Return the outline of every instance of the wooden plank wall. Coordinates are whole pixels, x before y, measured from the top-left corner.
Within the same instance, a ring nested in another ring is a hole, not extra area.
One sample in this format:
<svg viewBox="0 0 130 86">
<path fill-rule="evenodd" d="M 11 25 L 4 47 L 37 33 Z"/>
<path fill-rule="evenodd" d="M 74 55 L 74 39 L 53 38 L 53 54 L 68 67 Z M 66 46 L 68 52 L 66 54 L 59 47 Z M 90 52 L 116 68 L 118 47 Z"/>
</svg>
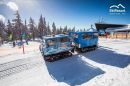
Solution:
<svg viewBox="0 0 130 86">
<path fill-rule="evenodd" d="M 101 38 L 106 38 L 119 39 L 130 39 L 130 31 L 129 33 L 127 32 L 118 32 L 111 34 L 106 37 L 107 36 L 98 36 Z"/>
</svg>

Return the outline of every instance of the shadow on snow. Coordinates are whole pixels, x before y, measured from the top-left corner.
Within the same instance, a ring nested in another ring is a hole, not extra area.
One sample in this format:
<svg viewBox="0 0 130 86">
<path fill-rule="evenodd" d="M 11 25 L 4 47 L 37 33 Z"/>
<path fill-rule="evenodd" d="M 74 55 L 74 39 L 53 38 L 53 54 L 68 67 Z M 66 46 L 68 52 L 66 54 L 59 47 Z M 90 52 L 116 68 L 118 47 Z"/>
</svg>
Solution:
<svg viewBox="0 0 130 86">
<path fill-rule="evenodd" d="M 71 86 L 79 85 L 84 83 L 101 74 L 104 74 L 105 72 L 99 68 L 96 67 L 84 61 L 79 55 L 75 55 L 75 56 L 67 58 L 68 59 L 63 59 L 58 61 L 52 62 L 46 62 L 47 68 L 49 72 L 50 75 L 55 79 L 60 82 L 64 82 L 70 85 Z M 119 54 L 113 51 L 112 50 L 111 48 L 103 47 L 101 45 L 101 47 L 94 51 L 89 52 L 81 54 L 82 55 L 89 59 L 94 61 L 98 63 L 105 64 L 112 66 L 117 66 L 115 67 L 123 68 L 128 66 L 130 62 L 130 56 L 128 55 Z"/>
<path fill-rule="evenodd" d="M 49 72 L 50 75 L 55 79 L 60 82 L 64 82 L 70 85 L 71 86 L 79 85 L 86 82 L 95 77 L 101 74 L 105 74 L 103 73 L 105 72 L 100 69 L 96 67 L 91 65 L 84 61 L 77 55 L 76 56 L 70 57 L 66 59 L 61 60 L 53 62 L 46 62 L 47 68 Z"/>
<path fill-rule="evenodd" d="M 130 56 L 128 55 L 119 54 L 113 51 L 106 47 L 102 47 L 102 46 L 95 51 L 90 52 L 82 54 L 83 55 L 87 58 L 96 62 L 103 64 L 105 64 L 118 67 L 123 68 L 129 65 L 130 61 Z"/>
</svg>

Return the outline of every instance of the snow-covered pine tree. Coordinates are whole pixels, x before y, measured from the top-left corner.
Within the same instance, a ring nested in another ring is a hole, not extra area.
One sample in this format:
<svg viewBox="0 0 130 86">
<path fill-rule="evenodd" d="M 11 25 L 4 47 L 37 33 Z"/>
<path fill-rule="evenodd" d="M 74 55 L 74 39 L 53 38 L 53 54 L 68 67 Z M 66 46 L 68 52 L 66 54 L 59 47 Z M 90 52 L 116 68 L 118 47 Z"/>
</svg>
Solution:
<svg viewBox="0 0 130 86">
<path fill-rule="evenodd" d="M 61 34 L 60 31 L 60 29 L 58 27 L 57 30 L 56 34 Z"/>
<path fill-rule="evenodd" d="M 29 24 L 28 23 L 29 29 L 29 33 L 31 37 L 31 39 L 32 37 L 34 41 L 35 39 L 37 30 L 36 32 L 36 29 L 34 20 L 30 17 Z"/>
<path fill-rule="evenodd" d="M 43 19 L 43 31 L 44 33 L 43 34 L 44 36 L 47 35 L 47 29 L 45 17 Z"/>
<path fill-rule="evenodd" d="M 67 34 L 68 27 L 67 29 L 67 25 L 66 25 L 63 30 L 64 35 L 66 32 Z"/>
<path fill-rule="evenodd" d="M 52 34 L 55 35 L 56 35 L 56 26 L 54 22 L 53 21 L 52 28 Z"/>
<path fill-rule="evenodd" d="M 5 26 L 4 22 L 0 20 L 0 45 L 3 44 L 4 39 L 6 38 L 5 35 Z"/>
<path fill-rule="evenodd" d="M 24 29 L 23 30 L 26 36 L 25 40 L 26 38 L 27 40 L 28 33 L 28 29 L 26 19 L 25 20 Z"/>
<path fill-rule="evenodd" d="M 6 27 L 7 36 L 9 39 L 7 40 L 14 41 L 15 40 L 14 35 L 15 37 L 14 29 L 10 20 L 8 20 Z"/>
<path fill-rule="evenodd" d="M 84 27 L 84 33 L 86 31 Z"/>
<path fill-rule="evenodd" d="M 19 38 L 22 42 L 22 35 L 23 31 L 22 33 L 23 29 L 23 26 L 21 18 L 19 12 L 17 10 L 16 14 L 13 15 L 16 15 L 16 18 L 11 21 L 13 21 L 13 25 L 15 29 L 15 38 L 16 36 L 18 40 Z"/>
<path fill-rule="evenodd" d="M 80 29 L 80 33 L 81 32 L 84 30 Z"/>
<path fill-rule="evenodd" d="M 48 22 L 47 29 L 47 35 L 51 35 L 51 31 L 49 23 Z"/>
<path fill-rule="evenodd" d="M 44 24 L 42 15 L 41 15 L 39 20 L 38 27 L 39 36 L 42 38 L 42 37 L 44 34 L 43 35 L 44 31 Z"/>
<path fill-rule="evenodd" d="M 63 34 L 63 29 L 60 25 L 60 34 Z"/>
<path fill-rule="evenodd" d="M 72 30 L 74 33 L 75 31 L 75 25 Z"/>
<path fill-rule="evenodd" d="M 70 28 L 68 28 L 67 33 L 71 32 L 73 30 Z"/>
</svg>

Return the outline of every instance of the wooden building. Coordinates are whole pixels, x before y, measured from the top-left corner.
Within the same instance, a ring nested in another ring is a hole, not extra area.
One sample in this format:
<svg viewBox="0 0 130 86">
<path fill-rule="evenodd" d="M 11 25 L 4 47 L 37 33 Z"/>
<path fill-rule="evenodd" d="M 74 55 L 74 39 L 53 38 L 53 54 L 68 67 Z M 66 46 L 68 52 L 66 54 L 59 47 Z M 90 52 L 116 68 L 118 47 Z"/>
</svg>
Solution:
<svg viewBox="0 0 130 86">
<path fill-rule="evenodd" d="M 113 38 L 129 39 L 130 39 L 130 24 L 113 24 L 99 23 L 95 23 L 95 25 L 98 32 L 99 30 L 100 37 Z"/>
</svg>

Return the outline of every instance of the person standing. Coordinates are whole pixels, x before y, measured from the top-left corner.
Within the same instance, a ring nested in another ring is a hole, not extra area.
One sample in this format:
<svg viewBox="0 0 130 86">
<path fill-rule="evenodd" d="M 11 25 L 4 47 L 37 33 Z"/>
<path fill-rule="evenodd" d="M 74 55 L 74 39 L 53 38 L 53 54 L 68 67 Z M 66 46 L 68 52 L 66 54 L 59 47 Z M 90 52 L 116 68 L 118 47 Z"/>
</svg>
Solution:
<svg viewBox="0 0 130 86">
<path fill-rule="evenodd" d="M 28 39 L 26 39 L 26 43 L 28 46 Z"/>
<path fill-rule="evenodd" d="M 16 45 L 14 40 L 13 43 L 13 47 L 17 46 Z"/>
<path fill-rule="evenodd" d="M 2 38 L 0 36 L 0 47 L 2 44 Z"/>
</svg>

